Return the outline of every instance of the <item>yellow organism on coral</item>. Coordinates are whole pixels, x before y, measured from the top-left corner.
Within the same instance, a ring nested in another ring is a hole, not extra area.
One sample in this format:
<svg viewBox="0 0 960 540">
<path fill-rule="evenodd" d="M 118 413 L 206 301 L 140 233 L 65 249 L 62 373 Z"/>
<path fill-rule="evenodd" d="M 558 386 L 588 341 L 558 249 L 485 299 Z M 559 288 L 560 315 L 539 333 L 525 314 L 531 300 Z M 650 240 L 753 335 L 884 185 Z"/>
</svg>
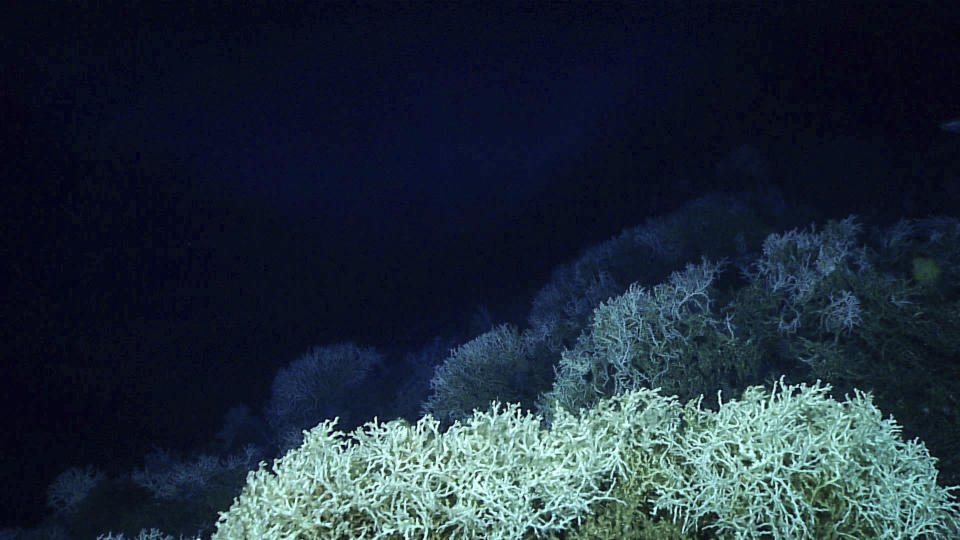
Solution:
<svg viewBox="0 0 960 540">
<path fill-rule="evenodd" d="M 915 280 L 922 285 L 928 286 L 935 285 L 941 273 L 941 268 L 934 259 L 927 257 L 915 257 L 912 261 L 912 275 Z"/>
</svg>

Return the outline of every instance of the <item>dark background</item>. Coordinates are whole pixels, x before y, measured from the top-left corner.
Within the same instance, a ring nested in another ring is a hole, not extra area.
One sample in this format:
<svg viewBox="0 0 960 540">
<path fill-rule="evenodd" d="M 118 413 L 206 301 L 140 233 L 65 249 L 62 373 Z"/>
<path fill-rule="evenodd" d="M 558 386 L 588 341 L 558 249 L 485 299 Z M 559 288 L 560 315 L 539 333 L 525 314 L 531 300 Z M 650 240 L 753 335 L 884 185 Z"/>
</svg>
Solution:
<svg viewBox="0 0 960 540">
<path fill-rule="evenodd" d="M 37 3 L 4 16 L 0 73 L 2 321 L 1 524 L 29 524 L 42 516 L 45 487 L 69 466 L 91 464 L 115 474 L 131 469 L 153 446 L 189 450 L 212 438 L 229 406 L 243 402 L 258 410 L 276 372 L 311 345 L 351 340 L 398 355 L 437 337 L 461 333 L 481 305 L 497 320 L 522 320 L 532 295 L 555 267 L 588 246 L 708 191 L 781 191 L 788 205 L 804 205 L 829 218 L 857 213 L 879 220 L 958 212 L 957 135 L 938 126 L 960 115 L 960 18 L 949 2 L 691 2 L 612 4 L 438 3 Z M 723 165 L 741 145 L 750 145 L 769 165 L 762 175 L 727 175 Z"/>
</svg>

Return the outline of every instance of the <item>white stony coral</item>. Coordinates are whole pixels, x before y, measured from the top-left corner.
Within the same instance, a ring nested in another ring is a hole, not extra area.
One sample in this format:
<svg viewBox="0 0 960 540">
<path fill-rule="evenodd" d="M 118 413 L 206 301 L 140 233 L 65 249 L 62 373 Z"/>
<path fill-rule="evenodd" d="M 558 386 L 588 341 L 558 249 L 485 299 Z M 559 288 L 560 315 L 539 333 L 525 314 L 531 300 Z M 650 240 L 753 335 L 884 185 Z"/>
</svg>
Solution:
<svg viewBox="0 0 960 540">
<path fill-rule="evenodd" d="M 407 539 L 422 538 L 441 530 L 456 538 L 514 539 L 530 533 L 541 536 L 567 528 L 570 523 L 588 515 L 591 504 L 608 498 L 616 472 L 624 470 L 620 455 L 623 445 L 620 430 L 643 420 L 643 415 L 633 414 L 627 422 L 597 421 L 586 425 L 561 410 L 554 420 L 552 432 L 542 428 L 540 418 L 520 411 L 519 406 L 494 404 L 489 412 L 476 412 L 467 422 L 456 422 L 446 433 L 440 433 L 439 422 L 428 415 L 412 426 L 400 421 L 368 423 L 348 435 L 334 430 L 334 422 L 325 422 L 307 433 L 303 445 L 274 463 L 250 474 L 246 488 L 229 511 L 221 515 L 215 539 L 270 538 L 376 538 L 389 536 Z"/>
<path fill-rule="evenodd" d="M 61 473 L 48 488 L 47 495 L 47 504 L 59 513 L 73 511 L 105 477 L 103 473 L 88 465 L 84 468 L 72 467 Z"/>
<path fill-rule="evenodd" d="M 662 485 L 654 507 L 682 521 L 684 531 L 694 530 L 705 518 L 721 537 L 793 539 L 808 538 L 914 538 L 924 534 L 932 538 L 952 538 L 960 523 L 960 507 L 949 489 L 938 486 L 934 459 L 919 441 L 902 442 L 899 427 L 892 418 L 884 419 L 868 394 L 858 393 L 841 402 L 828 397 L 829 385 L 785 385 L 782 379 L 771 392 L 752 386 L 740 400 L 726 402 L 715 412 L 688 405 L 683 418 L 691 427 L 679 433 L 679 444 L 671 449 L 669 461 L 677 465 L 673 483 Z"/>
<path fill-rule="evenodd" d="M 307 433 L 303 446 L 249 475 L 246 487 L 230 509 L 221 515 L 214 540 L 294 538 L 401 538 L 407 540 L 433 537 L 506 539 L 546 536 L 573 528 L 605 501 L 615 500 L 615 487 L 629 482 L 640 500 L 650 504 L 655 518 L 678 520 L 686 532 L 712 529 L 721 537 L 756 538 L 956 538 L 960 528 L 960 509 L 950 489 L 937 486 L 935 461 L 919 441 L 903 442 L 893 419 L 884 419 L 867 394 L 858 393 L 841 402 L 828 397 L 828 385 L 787 385 L 781 380 L 770 393 L 759 387 L 749 388 L 740 400 L 721 402 L 718 411 L 704 410 L 694 401 L 685 407 L 646 388 L 602 400 L 578 417 L 557 409 L 551 430 L 544 429 L 539 418 L 499 403 L 442 433 L 436 420 L 428 415 L 412 426 L 403 422 L 370 423 L 348 435 L 334 430 L 335 422 L 325 422 Z"/>
</svg>

